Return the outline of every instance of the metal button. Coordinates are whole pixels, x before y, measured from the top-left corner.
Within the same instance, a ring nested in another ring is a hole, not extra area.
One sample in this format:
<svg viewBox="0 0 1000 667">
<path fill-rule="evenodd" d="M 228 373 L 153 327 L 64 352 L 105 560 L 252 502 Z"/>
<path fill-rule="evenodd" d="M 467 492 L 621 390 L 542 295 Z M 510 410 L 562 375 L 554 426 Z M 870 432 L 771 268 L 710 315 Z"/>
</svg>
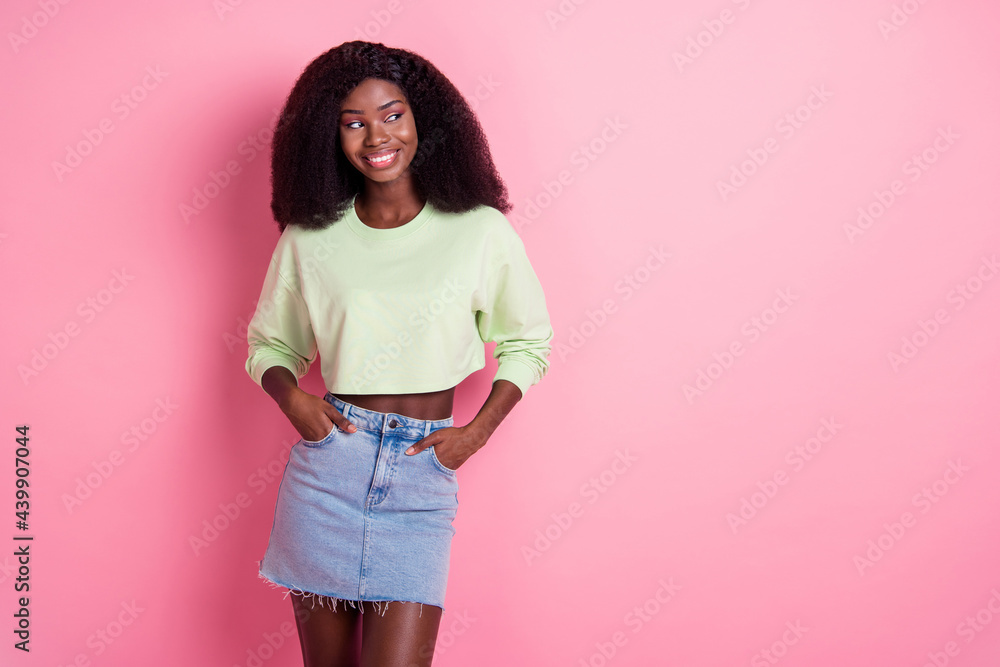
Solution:
<svg viewBox="0 0 1000 667">
<path fill-rule="evenodd" d="M 394 428 L 398 426 L 398 422 L 394 419 L 392 419 L 388 424 L 389 428 Z"/>
</svg>

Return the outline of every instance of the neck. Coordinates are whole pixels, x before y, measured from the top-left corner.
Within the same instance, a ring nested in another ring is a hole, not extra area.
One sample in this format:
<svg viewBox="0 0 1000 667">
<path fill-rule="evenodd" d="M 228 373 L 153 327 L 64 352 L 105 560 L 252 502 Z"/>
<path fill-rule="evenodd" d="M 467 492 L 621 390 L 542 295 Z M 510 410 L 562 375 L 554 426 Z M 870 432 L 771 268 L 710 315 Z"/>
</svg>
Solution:
<svg viewBox="0 0 1000 667">
<path fill-rule="evenodd" d="M 360 219 L 371 227 L 386 228 L 398 226 L 411 220 L 424 206 L 425 200 L 420 197 L 411 178 L 407 175 L 387 184 L 366 180 L 362 190 L 355 199 L 355 209 Z"/>
</svg>

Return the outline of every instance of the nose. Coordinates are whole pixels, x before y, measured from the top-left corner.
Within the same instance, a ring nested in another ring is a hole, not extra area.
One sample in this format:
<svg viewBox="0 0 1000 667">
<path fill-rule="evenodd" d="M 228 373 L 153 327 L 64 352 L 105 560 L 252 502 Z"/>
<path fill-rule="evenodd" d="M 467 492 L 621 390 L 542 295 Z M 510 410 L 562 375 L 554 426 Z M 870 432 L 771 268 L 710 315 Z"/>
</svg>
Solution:
<svg viewBox="0 0 1000 667">
<path fill-rule="evenodd" d="M 366 145 L 372 146 L 376 146 L 389 140 L 388 134 L 381 123 L 372 123 L 368 125 L 368 131 L 366 134 Z"/>
</svg>

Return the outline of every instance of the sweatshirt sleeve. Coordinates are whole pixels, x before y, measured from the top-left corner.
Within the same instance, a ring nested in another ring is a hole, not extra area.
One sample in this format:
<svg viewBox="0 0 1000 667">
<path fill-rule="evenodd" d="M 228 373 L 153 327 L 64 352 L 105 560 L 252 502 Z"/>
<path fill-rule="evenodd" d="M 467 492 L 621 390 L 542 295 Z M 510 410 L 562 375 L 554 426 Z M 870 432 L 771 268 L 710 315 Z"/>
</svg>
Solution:
<svg viewBox="0 0 1000 667">
<path fill-rule="evenodd" d="M 498 369 L 493 382 L 499 379 L 508 380 L 518 387 L 523 397 L 531 385 L 538 383 L 547 372 L 553 334 L 542 287 L 527 257 L 523 242 L 504 217 L 500 232 L 497 236 L 492 257 L 493 267 L 488 276 L 487 300 L 482 309 L 475 314 L 481 339 L 486 342 L 496 342 L 494 356 L 498 361 Z"/>
<path fill-rule="evenodd" d="M 289 369 L 298 379 L 304 376 L 317 356 L 317 346 L 307 306 L 298 287 L 296 271 L 286 271 L 290 278 L 285 277 L 283 263 L 294 262 L 281 238 L 269 265 L 255 313 L 248 326 L 248 338 L 249 354 L 246 364 L 246 371 L 259 386 L 265 370 L 273 366 L 282 366 Z"/>
</svg>

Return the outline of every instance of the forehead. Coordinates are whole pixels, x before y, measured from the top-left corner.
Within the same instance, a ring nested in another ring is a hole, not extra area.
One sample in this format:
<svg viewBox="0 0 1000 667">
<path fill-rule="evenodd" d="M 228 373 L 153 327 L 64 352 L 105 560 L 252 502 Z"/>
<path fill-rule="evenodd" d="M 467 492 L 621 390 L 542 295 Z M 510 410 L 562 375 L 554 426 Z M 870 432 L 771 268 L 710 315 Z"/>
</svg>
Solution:
<svg viewBox="0 0 1000 667">
<path fill-rule="evenodd" d="M 373 109 L 392 100 L 399 100 L 405 103 L 406 98 L 402 90 L 391 82 L 380 79 L 369 78 L 364 80 L 345 96 L 341 109 L 355 109 L 360 110 Z"/>
</svg>

